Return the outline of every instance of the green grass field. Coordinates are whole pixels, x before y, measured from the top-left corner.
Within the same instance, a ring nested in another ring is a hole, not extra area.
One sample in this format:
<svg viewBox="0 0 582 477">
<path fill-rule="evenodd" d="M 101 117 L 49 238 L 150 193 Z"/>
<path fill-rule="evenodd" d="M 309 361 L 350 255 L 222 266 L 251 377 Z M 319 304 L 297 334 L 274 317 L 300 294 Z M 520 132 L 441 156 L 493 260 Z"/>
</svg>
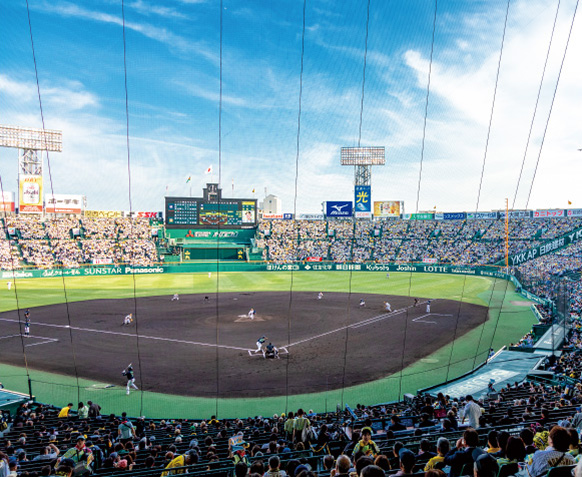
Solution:
<svg viewBox="0 0 582 477">
<path fill-rule="evenodd" d="M 38 401 L 64 405 L 68 402 L 91 400 L 100 404 L 104 413 L 122 413 L 160 417 L 202 418 L 215 414 L 223 418 L 274 414 L 301 407 L 322 411 L 335 409 L 337 404 L 376 403 L 398 399 L 402 394 L 445 381 L 465 373 L 484 361 L 491 347 L 497 349 L 517 340 L 527 332 L 536 320 L 523 298 L 516 293 L 512 284 L 504 280 L 482 277 L 436 274 L 391 273 L 389 280 L 383 272 L 232 272 L 223 272 L 208 277 L 208 273 L 192 274 L 165 274 L 145 276 L 116 276 L 18 279 L 10 293 L 4 286 L 0 293 L 0 311 L 74 301 L 141 296 L 242 291 L 322 291 L 352 293 L 371 293 L 457 300 L 489 307 L 489 319 L 485 325 L 475 329 L 424 359 L 395 374 L 376 381 L 338 390 L 290 396 L 250 399 L 207 399 L 138 391 L 126 397 L 122 379 L 113 388 L 105 388 L 106 384 L 29 369 L 0 364 L 0 379 L 8 389 L 28 393 L 28 376 L 32 384 L 32 391 Z M 382 359 L 381 355 L 370 359 Z"/>
</svg>

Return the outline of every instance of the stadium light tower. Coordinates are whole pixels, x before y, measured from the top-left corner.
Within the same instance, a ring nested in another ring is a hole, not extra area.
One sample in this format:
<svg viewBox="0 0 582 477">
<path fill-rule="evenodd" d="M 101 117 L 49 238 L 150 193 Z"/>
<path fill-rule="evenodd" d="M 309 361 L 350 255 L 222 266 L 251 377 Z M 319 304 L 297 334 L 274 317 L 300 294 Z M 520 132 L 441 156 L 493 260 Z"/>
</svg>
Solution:
<svg viewBox="0 0 582 477">
<path fill-rule="evenodd" d="M 341 147 L 341 165 L 355 166 L 354 186 L 371 186 L 372 165 L 385 165 L 385 147 Z"/>
<path fill-rule="evenodd" d="M 41 151 L 62 152 L 62 132 L 55 130 L 40 129 L 0 125 L 0 147 L 19 148 L 19 166 L 18 173 L 19 195 L 19 212 L 30 213 L 43 213 L 43 165 L 42 154 L 37 153 Z"/>
</svg>

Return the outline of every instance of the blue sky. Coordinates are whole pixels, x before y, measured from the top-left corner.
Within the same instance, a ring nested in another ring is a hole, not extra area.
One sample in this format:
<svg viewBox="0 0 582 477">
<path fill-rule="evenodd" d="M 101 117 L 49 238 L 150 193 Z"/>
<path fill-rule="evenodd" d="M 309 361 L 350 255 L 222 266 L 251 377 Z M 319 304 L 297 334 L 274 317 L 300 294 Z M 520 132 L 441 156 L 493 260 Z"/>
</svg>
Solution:
<svg viewBox="0 0 582 477">
<path fill-rule="evenodd" d="M 479 190 L 506 6 L 506 1 L 438 1 L 419 210 L 487 210 L 503 208 L 506 196 L 513 202 L 557 4 L 556 0 L 511 0 L 498 86 L 480 196 Z M 219 2 L 208 0 L 126 0 L 126 16 L 132 209 L 162 211 L 164 194 L 189 195 L 186 178 L 192 175 L 192 193 L 196 196 L 210 176 L 203 173 L 211 164 L 218 179 Z M 46 128 L 63 130 L 64 153 L 50 155 L 52 181 L 45 180 L 46 192 L 86 194 L 89 209 L 129 209 L 121 0 L 88 0 L 80 2 L 29 0 L 33 35 Z M 298 0 L 262 1 L 223 0 L 223 107 L 221 180 L 227 196 L 263 198 L 265 190 L 282 197 L 284 211 L 293 211 L 303 1 Z M 357 145 L 362 79 L 366 9 L 366 1 L 307 0 L 297 212 L 319 212 L 323 200 L 350 200 L 353 196 L 353 169 L 339 166 L 340 147 Z M 426 0 L 371 0 L 362 145 L 385 145 L 387 165 L 373 168 L 373 200 L 404 200 L 407 212 L 415 212 L 434 9 L 434 2 Z M 525 207 L 538 155 L 539 165 L 528 208 L 581 206 L 582 114 L 582 21 L 579 9 L 540 156 L 541 143 L 576 1 L 562 0 L 515 208 Z M 5 0 L 0 5 L 0 124 L 41 127 L 25 1 Z M 0 148 L 0 171 L 4 190 L 16 191 L 17 151 Z"/>
</svg>

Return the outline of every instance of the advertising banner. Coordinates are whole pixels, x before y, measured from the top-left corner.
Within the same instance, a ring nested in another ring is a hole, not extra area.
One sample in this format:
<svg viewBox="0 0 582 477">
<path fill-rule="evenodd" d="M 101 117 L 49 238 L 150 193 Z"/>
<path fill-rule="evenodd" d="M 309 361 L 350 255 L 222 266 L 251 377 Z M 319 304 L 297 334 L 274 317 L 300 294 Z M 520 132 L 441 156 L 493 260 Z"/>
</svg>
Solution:
<svg viewBox="0 0 582 477">
<path fill-rule="evenodd" d="M 15 193 L 7 191 L 3 192 L 0 191 L 0 212 L 15 212 Z"/>
<path fill-rule="evenodd" d="M 499 217 L 497 212 L 477 212 L 475 213 L 467 213 L 467 219 L 472 220 L 483 220 L 481 219 L 490 220 L 495 220 Z"/>
<path fill-rule="evenodd" d="M 106 264 L 112 264 L 113 262 L 112 258 L 95 258 L 91 260 L 93 264 L 101 265 Z"/>
<path fill-rule="evenodd" d="M 122 211 L 114 211 L 94 210 L 87 210 L 83 213 L 85 217 L 94 218 L 119 218 L 123 216 Z"/>
<path fill-rule="evenodd" d="M 582 209 L 568 209 L 567 212 L 567 216 L 570 217 L 582 217 Z"/>
<path fill-rule="evenodd" d="M 536 218 L 545 218 L 562 217 L 566 216 L 563 209 L 554 209 L 552 210 L 535 210 L 533 213 L 533 217 Z"/>
<path fill-rule="evenodd" d="M 323 214 L 298 214 L 298 220 L 323 220 L 324 218 Z"/>
<path fill-rule="evenodd" d="M 45 213 L 64 214 L 71 214 L 80 215 L 84 209 L 85 197 L 81 195 L 57 194 L 47 194 L 45 201 Z"/>
<path fill-rule="evenodd" d="M 262 216 L 263 219 L 268 220 L 283 220 L 284 218 L 284 214 L 270 214 L 264 213 Z"/>
<path fill-rule="evenodd" d="M 511 219 L 526 218 L 530 218 L 532 215 L 532 211 L 526 210 L 515 210 L 513 211 L 509 211 L 509 218 Z M 499 218 L 505 218 L 506 213 L 503 209 L 503 211 L 499 211 Z"/>
<path fill-rule="evenodd" d="M 160 211 L 156 212 L 146 211 L 134 211 L 130 212 L 128 211 L 124 211 L 123 214 L 124 217 L 150 218 L 158 219 L 162 219 L 163 215 L 164 214 Z"/>
<path fill-rule="evenodd" d="M 456 212 L 454 213 L 443 213 L 443 220 L 465 220 L 466 218 L 466 213 L 462 212 Z"/>
<path fill-rule="evenodd" d="M 567 246 L 578 242 L 582 240 L 582 228 L 579 228 L 564 235 L 558 238 L 550 240 L 537 247 L 532 248 L 522 252 L 508 256 L 510 266 L 516 266 L 526 262 L 556 251 Z"/>
<path fill-rule="evenodd" d="M 25 175 L 21 174 L 19 177 L 19 213 L 43 213 L 43 183 L 41 175 Z"/>
<path fill-rule="evenodd" d="M 403 202 L 399 201 L 374 201 L 374 216 L 379 218 L 388 217 L 399 217 L 402 212 L 403 214 Z"/>
<path fill-rule="evenodd" d="M 354 204 L 355 216 L 359 218 L 367 218 L 371 217 L 371 186 L 361 185 L 356 185 L 355 188 L 355 199 Z"/>
<path fill-rule="evenodd" d="M 402 218 L 405 220 L 433 220 L 434 218 L 434 214 L 432 213 L 414 213 L 410 214 L 403 214 Z"/>
<path fill-rule="evenodd" d="M 352 201 L 326 201 L 326 215 L 328 218 L 333 217 L 352 217 L 353 213 Z"/>
</svg>

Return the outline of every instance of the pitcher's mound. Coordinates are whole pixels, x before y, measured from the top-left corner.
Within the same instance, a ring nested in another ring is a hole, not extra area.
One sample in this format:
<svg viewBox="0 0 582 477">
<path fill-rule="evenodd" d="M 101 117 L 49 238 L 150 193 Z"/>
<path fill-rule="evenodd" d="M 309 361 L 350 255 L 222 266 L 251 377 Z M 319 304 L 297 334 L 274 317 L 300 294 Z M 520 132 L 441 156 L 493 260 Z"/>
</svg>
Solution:
<svg viewBox="0 0 582 477">
<path fill-rule="evenodd" d="M 234 321 L 237 322 L 264 322 L 265 320 L 259 316 L 255 316 L 254 319 L 249 318 L 248 315 L 238 315 L 238 318 Z"/>
</svg>

